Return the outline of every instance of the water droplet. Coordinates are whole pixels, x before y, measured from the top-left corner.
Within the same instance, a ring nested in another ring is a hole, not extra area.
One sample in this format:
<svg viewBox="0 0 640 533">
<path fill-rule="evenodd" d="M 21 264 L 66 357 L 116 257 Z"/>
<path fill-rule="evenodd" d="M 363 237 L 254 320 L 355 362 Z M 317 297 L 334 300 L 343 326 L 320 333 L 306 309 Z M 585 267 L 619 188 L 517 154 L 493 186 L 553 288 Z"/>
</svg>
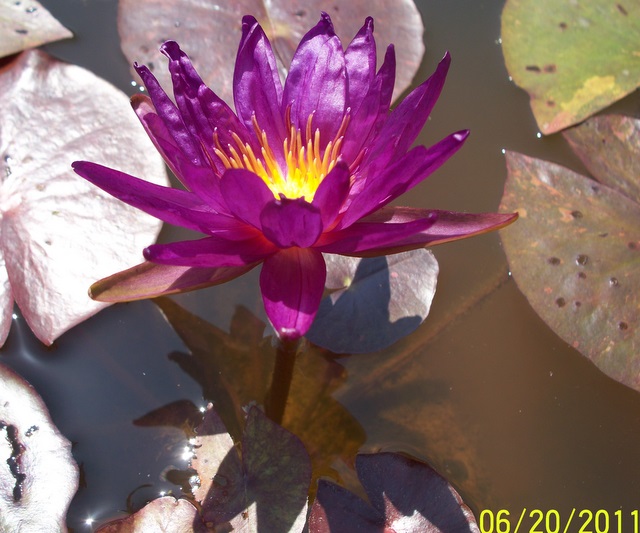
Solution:
<svg viewBox="0 0 640 533">
<path fill-rule="evenodd" d="M 586 279 L 587 277 L 586 273 L 581 271 L 581 272 L 578 273 L 578 277 L 581 279 Z"/>
<path fill-rule="evenodd" d="M 588 256 L 584 254 L 581 254 L 577 256 L 576 260 L 576 264 L 580 266 L 584 266 L 588 263 L 589 259 L 589 257 Z"/>
<path fill-rule="evenodd" d="M 566 301 L 564 298 L 560 297 L 558 298 L 557 298 L 555 302 L 557 306 L 561 308 L 565 306 L 566 305 Z"/>
<path fill-rule="evenodd" d="M 619 322 L 618 323 L 618 328 L 619 330 L 624 331 L 628 329 L 628 325 L 626 322 L 622 321 L 621 321 Z"/>
<path fill-rule="evenodd" d="M 30 14 L 35 12 L 36 10 L 37 12 L 37 7 L 29 7 L 25 9 L 26 13 Z"/>
<path fill-rule="evenodd" d="M 504 156 L 506 153 L 506 149 L 502 148 L 501 151 L 501 152 Z"/>
<path fill-rule="evenodd" d="M 608 232 L 603 232 L 605 233 L 600 233 L 598 236 L 602 238 L 604 238 L 608 236 Z"/>
<path fill-rule="evenodd" d="M 174 23 L 174 27 L 178 28 L 179 27 L 181 26 L 181 22 L 178 20 L 177 19 Z"/>
<path fill-rule="evenodd" d="M 17 29 L 16 28 L 15 33 L 21 34 L 19 35 L 24 35 L 28 34 L 28 30 L 24 29 Z"/>
<path fill-rule="evenodd" d="M 542 134 L 541 132 L 537 132 L 536 136 L 539 140 L 540 139 L 542 138 Z"/>
<path fill-rule="evenodd" d="M 582 218 L 583 216 L 582 212 L 578 210 L 575 210 L 571 212 L 572 217 L 576 219 Z"/>
<path fill-rule="evenodd" d="M 131 82 L 130 83 L 132 87 L 136 87 L 138 84 L 135 80 L 131 80 Z"/>
<path fill-rule="evenodd" d="M 615 287 L 619 286 L 619 282 L 617 278 L 613 277 L 612 276 L 609 280 L 609 284 L 611 287 Z"/>
<path fill-rule="evenodd" d="M 548 263 L 554 266 L 560 265 L 561 261 L 559 258 L 555 257 L 549 257 L 547 260 Z"/>
<path fill-rule="evenodd" d="M 12 174 L 11 165 L 13 162 L 13 160 L 10 155 L 5 155 L 4 160 L 6 166 L 5 167 L 5 173 L 6 177 L 8 177 Z"/>
</svg>

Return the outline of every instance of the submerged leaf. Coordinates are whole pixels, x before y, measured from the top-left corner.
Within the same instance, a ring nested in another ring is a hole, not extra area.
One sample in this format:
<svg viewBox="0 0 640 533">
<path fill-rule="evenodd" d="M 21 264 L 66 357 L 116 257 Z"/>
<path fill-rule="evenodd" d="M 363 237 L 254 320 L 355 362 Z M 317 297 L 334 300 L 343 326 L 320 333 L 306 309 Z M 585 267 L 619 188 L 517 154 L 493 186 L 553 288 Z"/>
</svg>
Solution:
<svg viewBox="0 0 640 533">
<path fill-rule="evenodd" d="M 202 514 L 206 523 L 218 526 L 230 522 L 231 528 L 249 532 L 268 531 L 301 532 L 306 519 L 307 499 L 311 470 L 309 458 L 300 440 L 292 434 L 272 422 L 256 407 L 249 409 L 241 447 L 241 456 L 235 448 L 221 421 L 210 407 L 195 439 L 195 455 L 191 465 L 198 473 L 200 484 L 194 491 L 194 495 L 202 506 Z"/>
<path fill-rule="evenodd" d="M 369 531 L 373 532 L 400 531 L 408 533 L 419 533 L 478 532 L 479 528 L 472 513 L 452 486 L 428 465 L 396 453 L 381 453 L 357 456 L 356 461 L 358 476 L 369 498 L 370 505 L 348 491 L 330 482 L 320 481 L 316 500 L 312 507 L 309 523 L 310 533 L 336 533 L 356 531 Z"/>
<path fill-rule="evenodd" d="M 278 57 L 281 69 L 288 68 L 297 44 L 310 27 L 316 23 L 321 11 L 327 10 L 345 47 L 362 25 L 367 16 L 373 17 L 376 23 L 376 40 L 379 65 L 388 44 L 395 44 L 398 65 L 394 98 L 400 95 L 410 84 L 421 62 L 424 52 L 422 19 L 412 0 L 380 0 L 373 2 L 336 1 L 330 5 L 320 0 L 307 0 L 294 4 L 285 0 L 277 0 L 266 3 L 261 0 L 226 1 L 210 2 L 206 0 L 181 0 L 170 2 L 162 0 L 121 0 L 119 4 L 118 25 L 123 52 L 129 61 L 149 65 L 163 86 L 170 87 L 170 77 L 166 68 L 153 68 L 163 61 L 158 51 L 159 45 L 166 40 L 176 40 L 190 57 L 206 83 L 224 100 L 231 104 L 233 69 L 241 31 L 240 22 L 243 15 L 254 15 L 266 32 Z"/>
<path fill-rule="evenodd" d="M 35 0 L 29 0 L 29 2 L 7 1 L 0 3 L 0 46 L 0 57 L 6 56 L 50 42 L 73 37 L 72 33 L 63 26 L 39 3 Z"/>
<path fill-rule="evenodd" d="M 549 326 L 566 341 L 589 358 L 607 375 L 640 391 L 640 224 L 640 205 L 615 190 L 561 166 L 515 153 L 507 153 L 508 178 L 500 208 L 519 211 L 520 220 L 510 228 L 502 231 L 502 238 L 513 276 L 534 309 Z"/>
<path fill-rule="evenodd" d="M 0 266 L 0 346 L 4 341 L 9 329 L 14 300 L 20 308 L 27 323 L 41 341 L 49 345 L 65 331 L 94 314 L 106 305 L 90 300 L 87 289 L 96 279 L 140 262 L 142 248 L 154 241 L 160 228 L 159 221 L 111 197 L 89 184 L 71 170 L 71 163 L 79 158 L 106 162 L 159 184 L 168 184 L 164 164 L 132 112 L 123 93 L 85 69 L 60 62 L 39 51 L 28 51 L 0 70 L 0 114 L 2 121 L 0 132 L 0 174 L 2 178 Z"/>
<path fill-rule="evenodd" d="M 507 70 L 515 82 L 530 94 L 532 109 L 540 129 L 545 134 L 553 133 L 579 122 L 630 93 L 640 86 L 640 3 L 633 1 L 612 2 L 607 0 L 563 1 L 551 0 L 507 0 L 502 15 L 501 37 Z"/>
<path fill-rule="evenodd" d="M 428 315 L 435 292 L 438 273 L 438 263 L 430 250 L 418 249 L 388 256 L 362 259 L 335 255 L 326 255 L 328 275 L 326 284 L 328 289 L 337 290 L 323 300 L 313 325 L 307 336 L 312 342 L 337 353 L 367 353 L 385 348 L 414 331 Z"/>
<path fill-rule="evenodd" d="M 202 385 L 204 398 L 215 403 L 217 412 L 231 436 L 238 441 L 242 435 L 245 416 L 243 407 L 249 404 L 264 405 L 272 380 L 275 352 L 270 338 L 263 338 L 265 324 L 243 307 L 238 307 L 231 322 L 230 333 L 226 333 L 182 308 L 168 297 L 154 300 L 190 350 L 191 354 L 175 354 L 171 356 L 184 370 Z M 366 439 L 364 432 L 357 420 L 332 396 L 347 379 L 344 367 L 326 357 L 316 348 L 312 346 L 297 354 L 288 399 L 284 413 L 283 426 L 302 440 L 311 458 L 313 466 L 313 479 L 326 475 L 336 477 L 333 466 L 337 460 L 350 462 Z"/>
<path fill-rule="evenodd" d="M 71 453 L 71 443 L 55 428 L 43 401 L 29 384 L 13 371 L 0 364 L 0 531 L 44 531 L 51 532 L 66 531 L 65 520 L 67 509 L 78 487 L 79 472 Z"/>
</svg>

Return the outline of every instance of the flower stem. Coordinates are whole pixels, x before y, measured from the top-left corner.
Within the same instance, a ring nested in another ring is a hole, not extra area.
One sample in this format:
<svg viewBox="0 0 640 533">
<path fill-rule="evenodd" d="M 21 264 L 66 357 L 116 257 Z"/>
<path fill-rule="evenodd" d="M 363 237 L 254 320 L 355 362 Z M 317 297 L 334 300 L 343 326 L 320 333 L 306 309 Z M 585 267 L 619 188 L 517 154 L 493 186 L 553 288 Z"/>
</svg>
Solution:
<svg viewBox="0 0 640 533">
<path fill-rule="evenodd" d="M 267 416 L 276 423 L 281 425 L 283 420 L 287 401 L 289 394 L 297 351 L 298 342 L 284 341 L 279 341 L 277 346 L 275 362 L 271 386 L 267 394 L 265 401 L 265 411 Z"/>
</svg>

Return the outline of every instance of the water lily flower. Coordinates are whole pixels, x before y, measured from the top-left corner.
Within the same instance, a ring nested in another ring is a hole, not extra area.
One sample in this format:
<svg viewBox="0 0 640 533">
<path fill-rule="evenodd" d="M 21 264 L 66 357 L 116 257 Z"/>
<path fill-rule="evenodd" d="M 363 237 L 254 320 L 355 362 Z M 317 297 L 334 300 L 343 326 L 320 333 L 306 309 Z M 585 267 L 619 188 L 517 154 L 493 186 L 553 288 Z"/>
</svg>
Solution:
<svg viewBox="0 0 640 533">
<path fill-rule="evenodd" d="M 205 233 L 201 239 L 149 246 L 143 251 L 146 262 L 94 283 L 90 291 L 93 298 L 111 302 L 140 299 L 195 289 L 228 281 L 261 264 L 260 284 L 266 313 L 281 339 L 296 339 L 307 332 L 317 312 L 324 289 L 326 269 L 323 252 L 360 257 L 394 253 L 458 239 L 500 228 L 515 220 L 517 214 L 468 214 L 387 205 L 431 174 L 462 146 L 469 131 L 455 132 L 431 147 L 411 147 L 426 121 L 442 89 L 451 58 L 446 54 L 432 75 L 390 112 L 395 75 L 395 51 L 390 45 L 378 72 L 372 18 L 368 19 L 345 50 L 336 34 L 329 16 L 323 13 L 318 23 L 301 40 L 282 85 L 274 54 L 266 34 L 253 16 L 244 16 L 233 81 L 235 112 L 204 83 L 177 42 L 167 41 L 160 49 L 169 60 L 175 104 L 146 66 L 134 65 L 149 95 L 134 95 L 132 105 L 149 136 L 185 189 L 165 188 L 92 162 L 74 162 L 73 169 L 80 175 L 116 197 L 168 223 Z"/>
</svg>

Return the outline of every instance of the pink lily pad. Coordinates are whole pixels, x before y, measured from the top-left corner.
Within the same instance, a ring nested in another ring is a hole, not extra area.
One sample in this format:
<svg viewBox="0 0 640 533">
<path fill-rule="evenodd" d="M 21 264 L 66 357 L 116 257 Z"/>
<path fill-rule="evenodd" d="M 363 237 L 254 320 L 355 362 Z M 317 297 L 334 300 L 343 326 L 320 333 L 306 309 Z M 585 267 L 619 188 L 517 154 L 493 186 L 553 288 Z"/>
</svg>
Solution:
<svg viewBox="0 0 640 533">
<path fill-rule="evenodd" d="M 550 134 L 576 124 L 627 95 L 640 86 L 640 56 L 637 43 L 640 39 L 640 4 L 636 1 L 613 2 L 606 0 L 573 1 L 541 0 L 507 0 L 502 15 L 502 42 L 507 70 L 515 83 L 529 93 L 534 116 L 542 133 Z"/>
<path fill-rule="evenodd" d="M 195 506 L 185 499 L 176 499 L 171 496 L 165 496 L 152 501 L 140 510 L 132 515 L 108 523 L 98 529 L 96 533 L 182 533 L 203 532 L 207 530 L 200 521 L 198 511 Z"/>
<path fill-rule="evenodd" d="M 164 164 L 131 110 L 126 97 L 122 92 L 84 69 L 61 62 L 40 51 L 26 51 L 0 70 L 0 113 L 2 124 L 0 131 L 0 174 L 3 179 L 0 189 L 1 236 L 0 245 L 0 345 L 4 343 L 10 327 L 13 302 L 17 303 L 34 334 L 45 344 L 51 344 L 58 336 L 104 307 L 88 297 L 88 288 L 96 279 L 141 262 L 141 249 L 155 241 L 161 225 L 159 221 L 128 206 L 93 187 L 71 170 L 71 162 L 80 159 L 108 162 L 126 172 L 143 176 L 156 183 L 168 185 Z"/>
<path fill-rule="evenodd" d="M 313 533 L 345 533 L 353 531 L 423 533 L 480 532 L 475 518 L 458 493 L 446 480 L 426 464 L 396 453 L 379 453 L 375 454 L 359 455 L 356 459 L 356 470 L 370 502 L 366 502 L 347 490 L 329 481 L 320 480 L 316 501 L 312 507 L 309 522 L 309 531 Z"/>
<path fill-rule="evenodd" d="M 609 376 L 640 392 L 640 204 L 615 190 L 561 166 L 515 153 L 507 153 L 508 176 L 501 208 L 520 212 L 519 222 L 501 232 L 504 247 L 514 279 L 536 312 L 558 335 L 587 357 Z M 638 174 L 639 156 L 635 155 L 635 178 Z M 579 126 L 589 129 L 593 125 Z"/>
<path fill-rule="evenodd" d="M 266 3 L 260 0 L 224 1 L 211 2 L 203 0 L 180 0 L 169 2 L 162 0 L 120 0 L 118 22 L 122 49 L 129 61 L 148 65 L 164 87 L 171 87 L 170 75 L 157 48 L 166 40 L 176 40 L 189 56 L 206 83 L 223 99 L 231 104 L 233 70 L 241 29 L 241 17 L 248 14 L 255 16 L 264 29 L 274 47 L 281 69 L 287 69 L 297 44 L 305 33 L 317 22 L 321 11 L 327 11 L 332 18 L 338 34 L 346 47 L 368 16 L 373 17 L 376 23 L 375 35 L 379 62 L 383 57 L 387 45 L 394 44 L 397 56 L 397 71 L 394 98 L 400 95 L 410 84 L 421 62 L 424 52 L 422 20 L 413 0 L 380 0 L 373 2 L 355 2 L 348 0 L 327 3 L 320 0 L 303 0 L 296 2 L 278 0 Z"/>
<path fill-rule="evenodd" d="M 73 37 L 72 33 L 58 22 L 40 3 L 34 0 L 26 0 L 22 1 L 7 1 L 0 3 L 0 46 L 0 57 L 6 56 L 50 42 Z"/>
<path fill-rule="evenodd" d="M 195 455 L 191 465 L 198 473 L 199 483 L 194 490 L 194 496 L 202 504 L 202 513 L 205 523 L 220 526 L 228 522 L 231 528 L 249 532 L 268 531 L 301 532 L 306 520 L 307 496 L 311 474 L 311 464 L 303 445 L 297 437 L 271 421 L 256 407 L 251 407 L 248 412 L 240 455 L 217 414 L 210 407 L 197 431 L 198 435 L 194 440 Z"/>
<path fill-rule="evenodd" d="M 323 300 L 313 325 L 306 337 L 313 342 L 336 353 L 367 353 L 385 348 L 414 331 L 426 319 L 435 294 L 438 272 L 438 263 L 431 251 L 424 249 L 417 250 L 381 257 L 362 259 L 329 254 L 324 257 L 327 263 L 327 289 L 335 291 Z"/>
<path fill-rule="evenodd" d="M 78 487 L 79 472 L 71 453 L 71 444 L 54 426 L 45 404 L 30 384 L 13 371 L 0 364 L 0 531 L 66 531 L 65 520 L 68 507 Z"/>
</svg>

